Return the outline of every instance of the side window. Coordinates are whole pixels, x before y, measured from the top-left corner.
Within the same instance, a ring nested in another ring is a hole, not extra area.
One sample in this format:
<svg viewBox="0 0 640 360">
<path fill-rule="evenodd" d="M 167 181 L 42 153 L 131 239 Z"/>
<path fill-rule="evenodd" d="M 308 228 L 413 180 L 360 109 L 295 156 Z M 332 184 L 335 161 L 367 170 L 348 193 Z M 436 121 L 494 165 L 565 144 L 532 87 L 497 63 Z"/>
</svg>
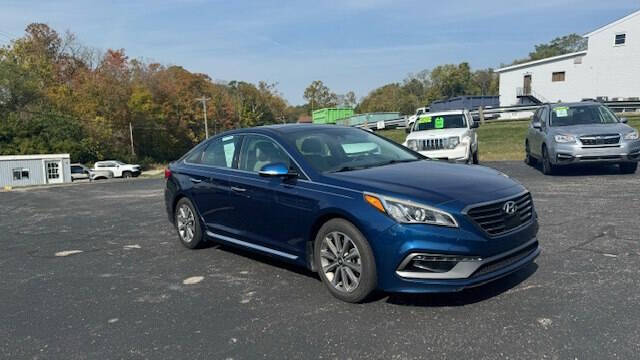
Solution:
<svg viewBox="0 0 640 360">
<path fill-rule="evenodd" d="M 202 155 L 200 163 L 207 165 L 230 168 L 232 168 L 235 154 L 239 137 L 235 136 L 224 136 L 226 137 L 219 138 L 212 141 L 208 144 Z"/>
<path fill-rule="evenodd" d="M 546 108 L 543 108 L 540 116 L 540 121 L 543 128 L 547 126 L 548 116 L 548 108 L 544 107 Z"/>
<path fill-rule="evenodd" d="M 71 173 L 76 174 L 82 173 L 82 168 L 78 166 L 71 166 Z"/>
<path fill-rule="evenodd" d="M 202 162 L 202 157 L 204 150 L 205 146 L 201 146 L 190 154 L 190 155 L 185 158 L 185 161 L 189 163 L 198 164 Z"/>
<path fill-rule="evenodd" d="M 539 114 L 540 116 L 541 109 L 537 109 L 532 117 L 531 124 L 532 124 L 539 121 L 540 117 Z"/>
<path fill-rule="evenodd" d="M 283 163 L 290 167 L 291 167 L 291 161 L 287 154 L 282 149 L 279 145 L 272 140 L 266 137 L 257 135 L 252 135 L 246 137 L 240 157 L 238 169 L 247 171 L 258 172 L 267 164 L 279 163 Z"/>
</svg>

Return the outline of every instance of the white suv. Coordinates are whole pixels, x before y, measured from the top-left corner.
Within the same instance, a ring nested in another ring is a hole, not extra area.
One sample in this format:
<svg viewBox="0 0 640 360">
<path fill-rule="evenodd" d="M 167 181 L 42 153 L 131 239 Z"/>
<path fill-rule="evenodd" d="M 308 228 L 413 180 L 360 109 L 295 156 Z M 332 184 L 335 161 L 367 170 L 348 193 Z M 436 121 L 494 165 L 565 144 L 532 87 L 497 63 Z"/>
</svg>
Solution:
<svg viewBox="0 0 640 360">
<path fill-rule="evenodd" d="M 141 168 L 140 165 L 128 164 L 115 160 L 109 160 L 105 161 L 99 161 L 94 164 L 94 170 L 108 170 L 113 173 L 113 177 L 122 177 L 126 178 L 139 176 L 141 172 Z"/>
<path fill-rule="evenodd" d="M 477 135 L 475 130 L 478 125 L 467 110 L 454 110 L 445 112 L 431 113 L 426 113 L 418 117 L 412 126 L 408 135 L 403 145 L 426 156 L 431 158 L 456 162 L 473 163 L 478 164 L 478 146 Z"/>
</svg>

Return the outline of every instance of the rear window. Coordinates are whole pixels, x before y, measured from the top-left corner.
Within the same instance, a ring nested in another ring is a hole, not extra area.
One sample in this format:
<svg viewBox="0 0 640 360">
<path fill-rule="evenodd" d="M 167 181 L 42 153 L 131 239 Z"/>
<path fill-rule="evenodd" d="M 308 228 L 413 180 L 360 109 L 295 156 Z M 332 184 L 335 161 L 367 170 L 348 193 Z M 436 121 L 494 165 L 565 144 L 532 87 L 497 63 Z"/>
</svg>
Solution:
<svg viewBox="0 0 640 360">
<path fill-rule="evenodd" d="M 466 122 L 464 114 L 455 114 L 453 115 L 435 115 L 437 116 L 427 115 L 421 116 L 416 122 L 415 126 L 414 131 L 433 130 L 441 129 L 458 128 L 466 128 Z"/>
</svg>

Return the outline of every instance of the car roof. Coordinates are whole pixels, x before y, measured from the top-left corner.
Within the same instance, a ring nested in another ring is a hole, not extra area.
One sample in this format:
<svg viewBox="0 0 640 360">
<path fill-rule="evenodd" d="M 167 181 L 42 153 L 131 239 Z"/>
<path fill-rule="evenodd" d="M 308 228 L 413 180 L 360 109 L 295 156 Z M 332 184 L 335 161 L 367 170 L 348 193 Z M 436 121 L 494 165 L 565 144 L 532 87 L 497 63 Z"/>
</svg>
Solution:
<svg viewBox="0 0 640 360">
<path fill-rule="evenodd" d="M 259 126 L 257 127 L 245 128 L 228 131 L 219 135 L 227 135 L 249 133 L 278 134 L 284 134 L 312 130 L 316 131 L 325 129 L 348 128 L 353 128 L 340 125 L 324 124 L 296 123 L 290 124 L 279 124 Z"/>
<path fill-rule="evenodd" d="M 569 102 L 549 103 L 545 104 L 551 107 L 551 108 L 564 107 L 577 107 L 586 106 L 601 105 L 605 105 L 601 103 L 596 101 L 582 101 L 580 102 Z"/>
<path fill-rule="evenodd" d="M 445 115 L 453 115 L 464 114 L 465 110 L 463 109 L 460 109 L 456 110 L 451 110 L 436 112 L 430 112 L 424 114 L 430 116 Z"/>
</svg>

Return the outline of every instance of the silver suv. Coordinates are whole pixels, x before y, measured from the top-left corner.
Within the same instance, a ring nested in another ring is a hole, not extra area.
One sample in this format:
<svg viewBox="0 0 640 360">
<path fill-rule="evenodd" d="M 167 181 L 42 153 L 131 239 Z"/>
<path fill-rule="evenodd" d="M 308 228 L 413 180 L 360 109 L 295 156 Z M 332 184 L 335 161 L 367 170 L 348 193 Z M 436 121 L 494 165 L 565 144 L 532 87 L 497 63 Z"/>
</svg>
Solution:
<svg viewBox="0 0 640 360">
<path fill-rule="evenodd" d="M 638 131 L 626 124 L 626 118 L 618 119 L 609 108 L 599 103 L 589 101 L 578 103 L 566 103 L 546 104 L 540 107 L 535 113 L 530 124 L 525 142 L 526 162 L 531 165 L 541 161 L 544 174 L 552 174 L 558 166 L 577 163 L 588 164 L 617 163 L 622 173 L 628 174 L 636 172 L 640 155 L 640 143 Z"/>
</svg>

